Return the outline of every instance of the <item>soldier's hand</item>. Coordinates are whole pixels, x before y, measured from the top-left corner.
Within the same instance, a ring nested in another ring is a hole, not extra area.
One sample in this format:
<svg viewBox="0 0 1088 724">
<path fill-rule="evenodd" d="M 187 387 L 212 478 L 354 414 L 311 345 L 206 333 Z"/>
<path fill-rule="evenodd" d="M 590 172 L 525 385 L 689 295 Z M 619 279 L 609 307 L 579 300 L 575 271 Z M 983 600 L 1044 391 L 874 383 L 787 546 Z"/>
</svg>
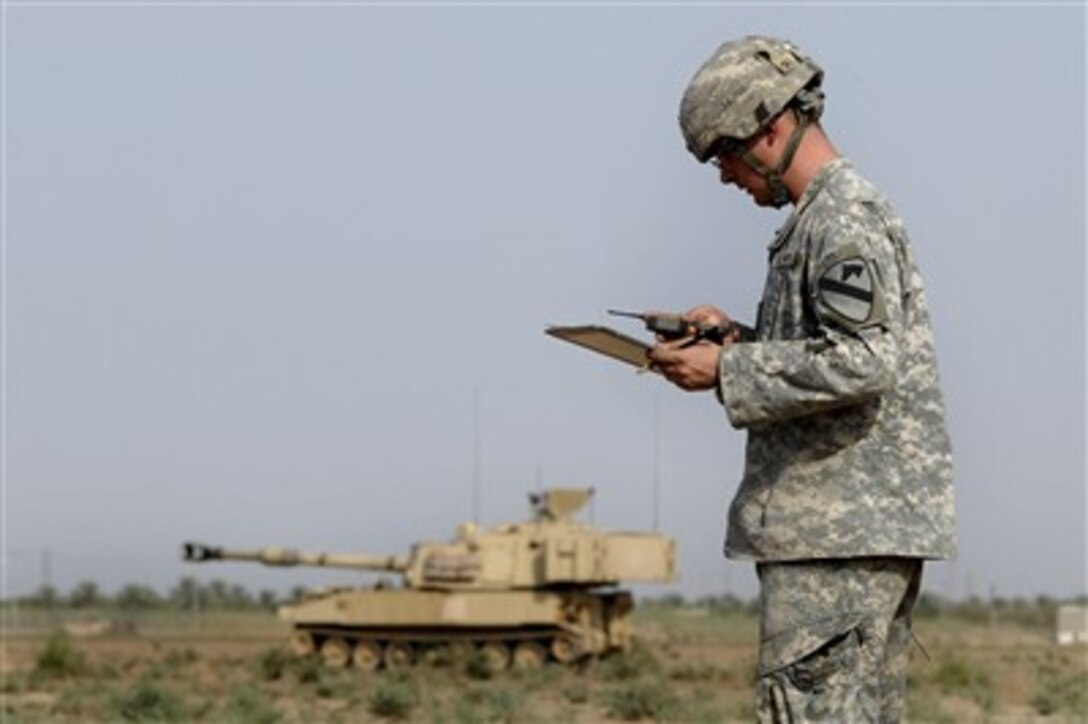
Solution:
<svg viewBox="0 0 1088 724">
<path fill-rule="evenodd" d="M 733 320 L 723 311 L 712 305 L 699 305 L 689 310 L 682 315 L 685 319 L 710 325 L 724 327 L 732 324 Z M 731 333 L 727 337 L 727 342 L 734 342 L 739 341 L 740 329 L 733 325 Z"/>
<path fill-rule="evenodd" d="M 672 342 L 664 342 L 656 345 L 647 353 L 652 365 L 670 381 L 686 391 L 695 391 L 713 389 L 718 385 L 719 359 L 723 346 L 704 341 L 694 344 L 683 340 Z"/>
<path fill-rule="evenodd" d="M 727 323 L 731 321 L 727 314 L 712 305 L 699 305 L 689 310 L 682 315 L 684 318 L 696 322 L 703 322 L 712 325 L 718 325 Z"/>
</svg>

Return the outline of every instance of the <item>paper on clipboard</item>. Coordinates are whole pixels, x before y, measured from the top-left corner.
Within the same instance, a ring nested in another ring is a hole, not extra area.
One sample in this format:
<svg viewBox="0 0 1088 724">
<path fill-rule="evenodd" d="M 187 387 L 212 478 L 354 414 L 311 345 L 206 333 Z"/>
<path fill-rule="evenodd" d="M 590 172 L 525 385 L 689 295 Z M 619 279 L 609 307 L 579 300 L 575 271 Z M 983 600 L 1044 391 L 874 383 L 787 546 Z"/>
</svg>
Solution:
<svg viewBox="0 0 1088 724">
<path fill-rule="evenodd" d="M 647 354 L 651 348 L 649 344 L 606 327 L 597 325 L 583 325 L 581 326 L 550 326 L 545 329 L 546 334 L 555 337 L 647 371 L 657 371 L 650 365 Z"/>
</svg>

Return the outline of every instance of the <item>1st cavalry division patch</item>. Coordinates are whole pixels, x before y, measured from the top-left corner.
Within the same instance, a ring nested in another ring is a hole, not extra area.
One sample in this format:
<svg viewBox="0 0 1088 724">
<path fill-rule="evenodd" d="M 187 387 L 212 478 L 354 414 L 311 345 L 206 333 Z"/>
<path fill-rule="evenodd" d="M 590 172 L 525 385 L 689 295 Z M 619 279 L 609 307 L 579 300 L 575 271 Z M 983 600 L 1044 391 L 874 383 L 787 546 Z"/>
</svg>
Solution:
<svg viewBox="0 0 1088 724">
<path fill-rule="evenodd" d="M 874 311 L 879 302 L 874 302 L 877 291 L 874 277 L 866 260 L 859 256 L 853 256 L 834 263 L 823 271 L 817 282 L 819 301 L 824 308 L 849 326 L 854 328 L 878 321 L 874 319 Z"/>
</svg>

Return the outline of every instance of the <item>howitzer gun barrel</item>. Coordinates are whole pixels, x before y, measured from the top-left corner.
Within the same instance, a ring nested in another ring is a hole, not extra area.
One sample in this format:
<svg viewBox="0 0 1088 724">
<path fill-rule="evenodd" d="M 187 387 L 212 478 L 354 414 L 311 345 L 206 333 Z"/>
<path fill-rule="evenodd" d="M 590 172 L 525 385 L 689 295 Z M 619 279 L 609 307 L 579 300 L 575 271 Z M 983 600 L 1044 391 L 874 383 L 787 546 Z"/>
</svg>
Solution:
<svg viewBox="0 0 1088 724">
<path fill-rule="evenodd" d="M 346 568 L 380 571 L 404 572 L 408 566 L 408 561 L 402 557 L 358 554 L 307 553 L 291 549 L 277 548 L 265 548 L 254 550 L 236 550 L 196 543 L 189 542 L 182 544 L 182 559 L 189 562 L 226 561 L 241 561 L 256 562 L 269 566 L 304 566 Z"/>
</svg>

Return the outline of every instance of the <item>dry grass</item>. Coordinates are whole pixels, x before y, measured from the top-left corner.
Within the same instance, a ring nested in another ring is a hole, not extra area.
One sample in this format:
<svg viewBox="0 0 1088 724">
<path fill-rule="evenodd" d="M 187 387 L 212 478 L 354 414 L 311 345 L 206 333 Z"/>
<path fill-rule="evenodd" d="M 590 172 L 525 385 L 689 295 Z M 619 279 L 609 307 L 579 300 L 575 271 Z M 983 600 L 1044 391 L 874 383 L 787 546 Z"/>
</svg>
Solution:
<svg viewBox="0 0 1088 724">
<path fill-rule="evenodd" d="M 552 665 L 530 674 L 513 671 L 486 680 L 474 677 L 462 667 L 422 665 L 406 673 L 360 674 L 352 670 L 334 671 L 284 655 L 286 631 L 271 615 L 255 613 L 194 617 L 162 614 L 106 634 L 80 638 L 54 633 L 45 624 L 5 632 L 2 693 L 3 723 L 133 721 L 274 723 L 388 721 L 429 722 L 604 722 L 627 721 L 734 722 L 752 721 L 751 688 L 754 673 L 756 622 L 745 612 L 716 613 L 690 608 L 646 608 L 638 612 L 639 645 L 630 657 L 606 660 L 575 670 Z M 918 623 L 917 632 L 928 652 L 928 660 L 916 649 L 911 675 L 910 720 L 918 722 L 1086 722 L 1086 649 L 1055 646 L 1048 629 L 928 618 Z"/>
</svg>

